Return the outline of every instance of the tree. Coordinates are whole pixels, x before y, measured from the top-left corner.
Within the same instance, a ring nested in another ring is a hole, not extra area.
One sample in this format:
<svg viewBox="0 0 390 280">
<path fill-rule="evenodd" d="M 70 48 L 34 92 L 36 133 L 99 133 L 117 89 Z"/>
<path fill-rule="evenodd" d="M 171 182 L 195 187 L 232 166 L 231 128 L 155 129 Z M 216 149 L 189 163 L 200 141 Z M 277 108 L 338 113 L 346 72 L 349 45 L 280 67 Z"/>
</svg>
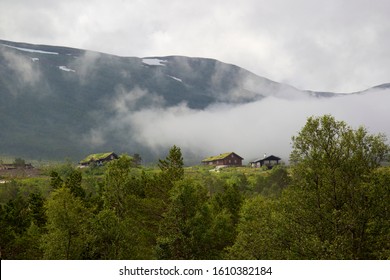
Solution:
<svg viewBox="0 0 390 280">
<path fill-rule="evenodd" d="M 157 254 L 160 259 L 206 259 L 210 257 L 212 242 L 210 238 L 209 231 L 211 224 L 211 218 L 209 208 L 207 204 L 207 190 L 201 186 L 189 180 L 181 180 L 176 183 L 171 192 L 171 202 L 162 222 L 160 232 L 157 241 Z"/>
<path fill-rule="evenodd" d="M 184 172 L 183 165 L 184 167 L 182 154 L 180 148 L 174 145 L 170 150 L 168 156 L 163 160 L 160 159 L 158 165 L 162 172 L 172 181 L 176 181 L 184 178 Z"/>
<path fill-rule="evenodd" d="M 105 183 L 103 193 L 103 198 L 105 205 L 106 209 L 115 209 L 115 210 L 119 216 L 123 216 L 128 208 L 126 201 L 128 195 L 135 195 L 140 197 L 144 197 L 144 191 L 142 187 L 139 183 L 137 179 L 132 173 L 131 171 L 134 166 L 133 159 L 132 157 L 126 155 L 122 155 L 119 159 L 113 161 L 108 164 L 107 169 L 105 173 Z"/>
<path fill-rule="evenodd" d="M 31 222 L 31 218 L 30 214 L 28 210 L 28 203 L 26 199 L 19 193 L 18 193 L 15 198 L 9 200 L 4 206 L 0 204 L 0 253 L 3 259 L 18 259 L 22 258 L 23 253 L 25 250 L 25 242 L 20 242 L 22 237 L 25 233 L 29 226 Z"/>
<path fill-rule="evenodd" d="M 240 212 L 243 201 L 243 197 L 238 186 L 229 184 L 223 186 L 223 190 L 214 194 L 210 199 L 212 222 L 209 231 L 210 238 L 213 242 L 209 249 L 214 253 L 210 254 L 215 258 L 220 259 L 225 257 L 226 249 L 234 244 L 234 242 L 237 236 L 237 227 Z"/>
<path fill-rule="evenodd" d="M 47 210 L 47 232 L 42 238 L 42 247 L 44 251 L 44 259 L 83 259 L 87 253 L 88 244 L 90 240 L 90 237 L 88 232 L 90 215 L 90 211 L 85 208 L 84 204 L 80 198 L 73 195 L 70 189 L 63 186 L 62 188 L 55 190 L 51 195 L 46 204 Z"/>
<path fill-rule="evenodd" d="M 135 165 L 137 166 L 141 165 L 142 161 L 142 157 L 137 153 L 136 152 L 133 156 L 133 160 Z"/>
<path fill-rule="evenodd" d="M 133 216 L 129 215 L 124 218 L 119 218 L 111 209 L 104 209 L 93 217 L 91 226 L 92 240 L 91 246 L 92 248 L 90 257 L 93 259 L 103 259 L 107 260 L 112 259 L 149 259 L 153 258 L 153 246 L 148 246 L 142 226 L 142 221 L 137 221 Z"/>
<path fill-rule="evenodd" d="M 25 166 L 25 160 L 21 158 L 15 158 L 14 163 L 15 166 L 19 168 L 24 168 Z"/>
<path fill-rule="evenodd" d="M 245 201 L 240 213 L 240 220 L 237 227 L 238 234 L 234 244 L 228 251 L 228 257 L 231 259 L 285 259 L 286 257 L 284 250 L 283 242 L 284 238 L 280 230 L 281 216 L 280 211 L 278 211 L 278 202 L 260 195 L 257 195 Z"/>
<path fill-rule="evenodd" d="M 383 134 L 371 135 L 362 126 L 355 130 L 348 126 L 345 122 L 337 121 L 330 115 L 319 117 L 310 117 L 305 125 L 298 135 L 293 137 L 293 150 L 290 157 L 292 165 L 292 186 L 285 191 L 283 197 L 283 202 L 286 219 L 286 228 L 291 234 L 290 247 L 293 252 L 292 258 L 341 258 L 354 259 L 369 258 L 368 252 L 370 245 L 368 241 L 370 233 L 368 225 L 372 222 L 372 217 L 376 202 L 370 197 L 371 176 L 388 154 L 390 150 L 386 142 L 386 138 Z"/>
<path fill-rule="evenodd" d="M 369 258 L 389 260 L 390 258 L 390 235 L 390 209 L 389 205 L 390 197 L 390 168 L 380 168 L 371 174 L 370 182 L 368 186 L 369 192 L 367 199 L 370 204 L 370 212 L 369 221 L 367 225 L 367 230 L 370 234 L 367 236 L 366 245 L 367 243 L 365 257 Z"/>
<path fill-rule="evenodd" d="M 53 189 L 57 189 L 63 186 L 63 181 L 58 172 L 53 170 L 53 171 L 50 172 L 50 186 L 54 187 L 53 188 Z"/>
<path fill-rule="evenodd" d="M 4 206 L 0 206 L 0 253 L 4 259 L 38 259 L 42 257 L 42 252 L 39 247 L 40 238 L 46 224 L 46 219 L 44 205 L 45 200 L 40 193 L 30 193 L 27 199 L 25 197 L 21 192 L 18 192 L 15 198 L 9 200 Z"/>
<path fill-rule="evenodd" d="M 160 205 L 159 213 L 164 213 L 167 209 L 168 204 L 170 199 L 170 191 L 173 187 L 176 182 L 182 180 L 184 177 L 183 159 L 180 148 L 173 146 L 170 150 L 168 156 L 164 159 L 159 159 L 158 165 L 161 171 L 161 172 L 156 174 L 151 178 L 143 177 L 148 180 L 142 180 L 147 197 L 157 200 L 156 203 Z"/>
<path fill-rule="evenodd" d="M 79 198 L 84 199 L 86 195 L 85 191 L 82 187 L 81 185 L 82 181 L 82 175 L 80 171 L 80 170 L 73 169 L 70 173 L 65 180 L 64 186 L 67 188 L 69 188 L 72 194 Z"/>
<path fill-rule="evenodd" d="M 269 176 L 264 176 L 264 173 L 258 174 L 253 188 L 254 192 L 258 193 L 266 197 L 275 197 L 273 198 L 279 197 L 282 193 L 283 189 L 285 189 L 290 183 L 290 178 L 288 174 L 287 168 L 281 165 L 276 165 L 266 174 Z"/>
<path fill-rule="evenodd" d="M 143 172 L 140 174 L 139 169 L 134 168 L 133 158 L 123 154 L 119 159 L 113 161 L 108 164 L 105 174 L 105 179 L 102 196 L 104 203 L 103 210 L 95 217 L 93 225 L 94 233 L 94 243 L 97 250 L 94 254 L 104 258 L 127 259 L 143 259 L 154 258 L 154 247 L 156 243 L 156 233 L 158 230 L 158 224 L 162 216 L 161 200 L 147 197 L 151 192 L 145 191 L 158 183 Z"/>
<path fill-rule="evenodd" d="M 215 194 L 212 198 L 213 207 L 216 212 L 220 212 L 226 210 L 231 217 L 234 224 L 238 223 L 240 209 L 243 202 L 243 198 L 242 195 L 235 184 L 231 185 L 225 185 L 223 191 Z"/>
<path fill-rule="evenodd" d="M 42 195 L 42 194 L 38 192 L 39 193 L 32 193 L 29 195 L 28 204 L 28 208 L 32 220 L 37 226 L 41 228 L 45 226 L 47 221 L 44 204 L 45 204 L 45 199 Z"/>
</svg>

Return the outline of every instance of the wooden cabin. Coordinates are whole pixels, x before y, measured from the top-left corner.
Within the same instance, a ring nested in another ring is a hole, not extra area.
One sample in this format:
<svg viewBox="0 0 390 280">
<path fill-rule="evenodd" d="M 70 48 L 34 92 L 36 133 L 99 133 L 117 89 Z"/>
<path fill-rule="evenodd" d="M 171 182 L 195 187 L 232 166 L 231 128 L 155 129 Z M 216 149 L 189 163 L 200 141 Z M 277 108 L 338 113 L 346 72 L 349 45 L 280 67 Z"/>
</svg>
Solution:
<svg viewBox="0 0 390 280">
<path fill-rule="evenodd" d="M 80 160 L 80 165 L 83 166 L 87 166 L 93 164 L 95 164 L 99 166 L 103 165 L 103 164 L 108 162 L 119 158 L 118 155 L 113 152 L 106 152 L 108 153 L 103 153 L 91 154 L 89 155 L 81 161 Z"/>
<path fill-rule="evenodd" d="M 34 168 L 31 163 L 25 163 L 21 165 L 19 164 L 11 163 L 13 164 L 0 164 L 0 170 L 6 170 L 23 169 L 32 169 Z"/>
<path fill-rule="evenodd" d="M 251 161 L 251 166 L 254 167 L 260 167 L 267 166 L 269 170 L 270 169 L 274 166 L 279 164 L 279 161 L 282 159 L 278 157 L 273 155 L 269 155 L 271 156 L 265 156 L 264 158 L 256 160 L 252 162 Z"/>
<path fill-rule="evenodd" d="M 202 162 L 203 165 L 208 165 L 217 166 L 221 165 L 228 166 L 242 166 L 242 164 L 243 158 L 235 153 L 233 152 L 227 152 L 229 153 L 224 153 L 217 156 L 213 156 L 203 159 Z"/>
</svg>

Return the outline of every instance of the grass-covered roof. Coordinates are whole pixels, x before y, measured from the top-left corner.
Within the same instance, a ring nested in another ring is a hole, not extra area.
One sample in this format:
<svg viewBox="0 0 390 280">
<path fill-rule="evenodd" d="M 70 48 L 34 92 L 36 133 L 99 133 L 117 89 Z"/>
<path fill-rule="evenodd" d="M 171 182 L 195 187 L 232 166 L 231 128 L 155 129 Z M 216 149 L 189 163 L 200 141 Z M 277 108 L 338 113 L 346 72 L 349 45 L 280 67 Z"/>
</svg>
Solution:
<svg viewBox="0 0 390 280">
<path fill-rule="evenodd" d="M 219 160 L 221 160 L 227 157 L 232 154 L 234 153 L 232 152 L 226 152 L 228 153 L 224 153 L 217 156 L 213 156 L 206 158 L 201 161 L 205 162 Z"/>
<path fill-rule="evenodd" d="M 79 162 L 82 163 L 87 163 L 91 161 L 96 161 L 104 159 L 110 156 L 114 152 L 107 152 L 105 153 L 101 153 L 91 154 L 89 155 L 81 161 Z"/>
</svg>

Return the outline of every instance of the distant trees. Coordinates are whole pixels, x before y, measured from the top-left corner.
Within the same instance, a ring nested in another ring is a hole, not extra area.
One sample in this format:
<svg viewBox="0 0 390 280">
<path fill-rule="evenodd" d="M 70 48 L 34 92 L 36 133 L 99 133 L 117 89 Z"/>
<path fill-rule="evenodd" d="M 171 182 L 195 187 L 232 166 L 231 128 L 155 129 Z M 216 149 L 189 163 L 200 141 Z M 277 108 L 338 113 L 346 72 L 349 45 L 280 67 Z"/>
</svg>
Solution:
<svg viewBox="0 0 390 280">
<path fill-rule="evenodd" d="M 137 153 L 136 152 L 133 156 L 133 160 L 134 164 L 138 166 L 142 164 L 142 157 Z"/>
<path fill-rule="evenodd" d="M 47 219 L 44 206 L 45 200 L 41 194 L 37 192 L 31 193 L 26 197 L 19 192 L 17 192 L 15 197 L 10 199 L 5 205 L 0 205 L 0 254 L 2 259 L 34 259 L 39 258 L 43 255 L 40 246 L 40 240 L 41 236 L 44 231 L 44 227 Z"/>
<path fill-rule="evenodd" d="M 14 163 L 15 167 L 21 168 L 24 168 L 26 164 L 24 159 L 20 158 L 15 158 L 13 165 Z"/>
</svg>

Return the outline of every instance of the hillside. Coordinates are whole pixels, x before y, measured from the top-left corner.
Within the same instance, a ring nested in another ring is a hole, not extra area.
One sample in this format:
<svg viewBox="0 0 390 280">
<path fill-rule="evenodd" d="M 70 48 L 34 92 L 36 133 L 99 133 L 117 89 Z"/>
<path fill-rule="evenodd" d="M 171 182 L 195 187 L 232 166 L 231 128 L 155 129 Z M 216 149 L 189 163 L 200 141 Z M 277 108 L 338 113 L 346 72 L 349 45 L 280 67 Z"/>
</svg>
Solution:
<svg viewBox="0 0 390 280">
<path fill-rule="evenodd" d="M 304 91 L 260 77 L 240 67 L 211 59 L 176 56 L 140 58 L 136 57 L 122 57 L 89 51 L 64 47 L 26 44 L 0 40 L 0 154 L 40 158 L 62 159 L 68 157 L 77 160 L 92 152 L 109 151 L 139 153 L 147 160 L 154 160 L 159 151 L 149 149 L 138 140 L 128 113 L 148 109 L 158 108 L 162 110 L 183 104 L 191 110 L 206 110 L 215 104 L 243 104 L 261 100 L 265 97 L 272 96 L 284 99 L 315 97 L 333 97 L 339 94 Z M 104 126 L 104 140 L 101 132 Z M 122 136 L 125 130 L 126 137 Z"/>
</svg>

